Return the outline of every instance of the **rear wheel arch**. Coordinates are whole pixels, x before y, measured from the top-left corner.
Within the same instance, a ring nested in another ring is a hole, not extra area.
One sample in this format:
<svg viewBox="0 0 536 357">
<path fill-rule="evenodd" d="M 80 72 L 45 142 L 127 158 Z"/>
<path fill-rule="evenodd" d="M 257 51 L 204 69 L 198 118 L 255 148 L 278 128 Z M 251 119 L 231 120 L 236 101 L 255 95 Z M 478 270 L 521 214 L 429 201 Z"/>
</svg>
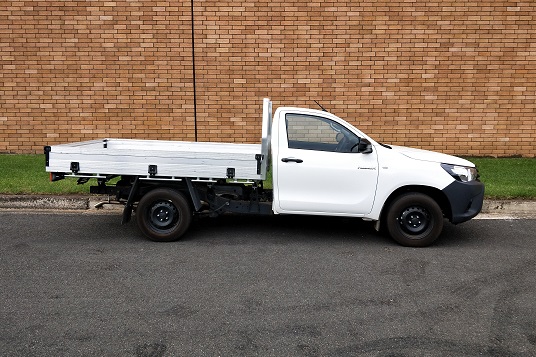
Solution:
<svg viewBox="0 0 536 357">
<path fill-rule="evenodd" d="M 177 192 L 184 196 L 190 208 L 194 211 L 194 205 L 192 197 L 189 191 L 187 185 L 183 181 L 163 183 L 161 182 L 145 181 L 138 190 L 136 202 L 142 201 L 143 197 L 152 191 L 160 189 L 165 189 Z"/>
</svg>

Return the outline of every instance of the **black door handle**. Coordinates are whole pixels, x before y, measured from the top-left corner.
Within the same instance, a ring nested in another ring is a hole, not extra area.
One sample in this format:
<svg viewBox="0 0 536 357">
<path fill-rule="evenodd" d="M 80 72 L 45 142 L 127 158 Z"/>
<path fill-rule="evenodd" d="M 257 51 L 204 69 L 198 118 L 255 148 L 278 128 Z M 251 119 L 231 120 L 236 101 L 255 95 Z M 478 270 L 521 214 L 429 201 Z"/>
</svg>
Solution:
<svg viewBox="0 0 536 357">
<path fill-rule="evenodd" d="M 303 161 L 304 160 L 293 158 L 282 158 L 281 161 L 286 163 L 289 162 L 302 163 Z"/>
</svg>

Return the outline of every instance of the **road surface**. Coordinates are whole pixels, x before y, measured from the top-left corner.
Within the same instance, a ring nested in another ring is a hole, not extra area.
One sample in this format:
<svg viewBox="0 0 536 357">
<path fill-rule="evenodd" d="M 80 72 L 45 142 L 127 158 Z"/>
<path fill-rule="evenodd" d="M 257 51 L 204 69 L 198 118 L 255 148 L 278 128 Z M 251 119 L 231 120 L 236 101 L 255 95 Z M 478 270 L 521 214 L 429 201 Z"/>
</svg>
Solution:
<svg viewBox="0 0 536 357">
<path fill-rule="evenodd" d="M 447 224 L 439 241 L 430 248 L 404 248 L 375 232 L 371 224 L 353 219 L 306 217 L 260 217 L 232 216 L 197 219 L 185 240 L 172 243 L 156 243 L 145 240 L 133 222 L 120 226 L 120 213 L 96 214 L 72 213 L 12 212 L 0 211 L 1 289 L 0 354 L 6 356 L 428 356 L 536 356 L 536 220 L 474 220 L 458 226 Z"/>
</svg>

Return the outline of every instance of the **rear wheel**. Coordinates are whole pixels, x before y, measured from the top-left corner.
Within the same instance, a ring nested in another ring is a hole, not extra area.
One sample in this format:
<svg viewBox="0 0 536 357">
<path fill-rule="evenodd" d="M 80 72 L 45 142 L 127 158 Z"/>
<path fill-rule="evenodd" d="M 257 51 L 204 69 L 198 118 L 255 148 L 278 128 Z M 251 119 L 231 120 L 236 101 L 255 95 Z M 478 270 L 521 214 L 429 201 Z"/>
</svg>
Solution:
<svg viewBox="0 0 536 357">
<path fill-rule="evenodd" d="M 391 237 L 401 245 L 415 247 L 422 247 L 430 245 L 437 239 L 441 232 L 443 227 L 443 216 L 442 211 L 437 202 L 427 195 L 419 193 L 407 193 L 396 198 L 390 206 L 387 213 L 386 222 L 387 229 Z"/>
<path fill-rule="evenodd" d="M 190 226 L 192 216 L 192 212 L 186 198 L 180 193 L 171 189 L 165 188 L 159 188 L 149 192 L 142 197 L 138 205 L 136 212 L 137 222 L 140 229 L 150 240 L 162 242 L 174 241 L 180 238 Z"/>
</svg>

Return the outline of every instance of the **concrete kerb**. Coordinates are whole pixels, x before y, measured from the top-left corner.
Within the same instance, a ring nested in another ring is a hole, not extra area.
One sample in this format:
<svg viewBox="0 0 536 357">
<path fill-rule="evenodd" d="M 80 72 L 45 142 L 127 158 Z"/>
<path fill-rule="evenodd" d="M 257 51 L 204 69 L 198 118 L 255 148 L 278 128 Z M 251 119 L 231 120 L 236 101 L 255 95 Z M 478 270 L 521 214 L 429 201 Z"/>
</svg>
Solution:
<svg viewBox="0 0 536 357">
<path fill-rule="evenodd" d="M 488 218 L 510 218 L 514 219 L 525 218 L 536 218 L 536 201 L 532 200 L 485 200 L 481 214 L 478 217 L 483 219 Z"/>
<path fill-rule="evenodd" d="M 44 195 L 0 195 L 0 208 L 9 209 L 29 209 L 46 210 L 50 209 L 63 210 L 85 210 L 89 209 L 89 198 L 84 196 L 66 196 Z"/>
<path fill-rule="evenodd" d="M 111 205 L 105 204 L 100 208 L 95 208 L 95 205 L 100 202 L 107 202 L 109 198 L 101 196 L 88 196 L 84 195 L 78 196 L 48 195 L 0 195 L 0 209 L 17 209 L 40 210 L 55 210 L 59 211 L 66 210 L 101 211 L 114 210 L 120 210 L 124 207 L 121 205 Z M 500 218 L 536 218 L 536 201 L 530 200 L 485 200 L 481 214 L 477 218 L 487 219 Z"/>
<path fill-rule="evenodd" d="M 51 211 L 49 210 L 64 211 L 72 210 L 79 211 L 102 210 L 111 210 L 122 209 L 122 205 L 105 205 L 100 208 L 94 208 L 100 202 L 108 202 L 108 198 L 99 196 L 88 196 L 82 195 L 78 196 L 62 195 L 0 195 L 0 209 L 19 209 L 36 210 Z"/>
</svg>

